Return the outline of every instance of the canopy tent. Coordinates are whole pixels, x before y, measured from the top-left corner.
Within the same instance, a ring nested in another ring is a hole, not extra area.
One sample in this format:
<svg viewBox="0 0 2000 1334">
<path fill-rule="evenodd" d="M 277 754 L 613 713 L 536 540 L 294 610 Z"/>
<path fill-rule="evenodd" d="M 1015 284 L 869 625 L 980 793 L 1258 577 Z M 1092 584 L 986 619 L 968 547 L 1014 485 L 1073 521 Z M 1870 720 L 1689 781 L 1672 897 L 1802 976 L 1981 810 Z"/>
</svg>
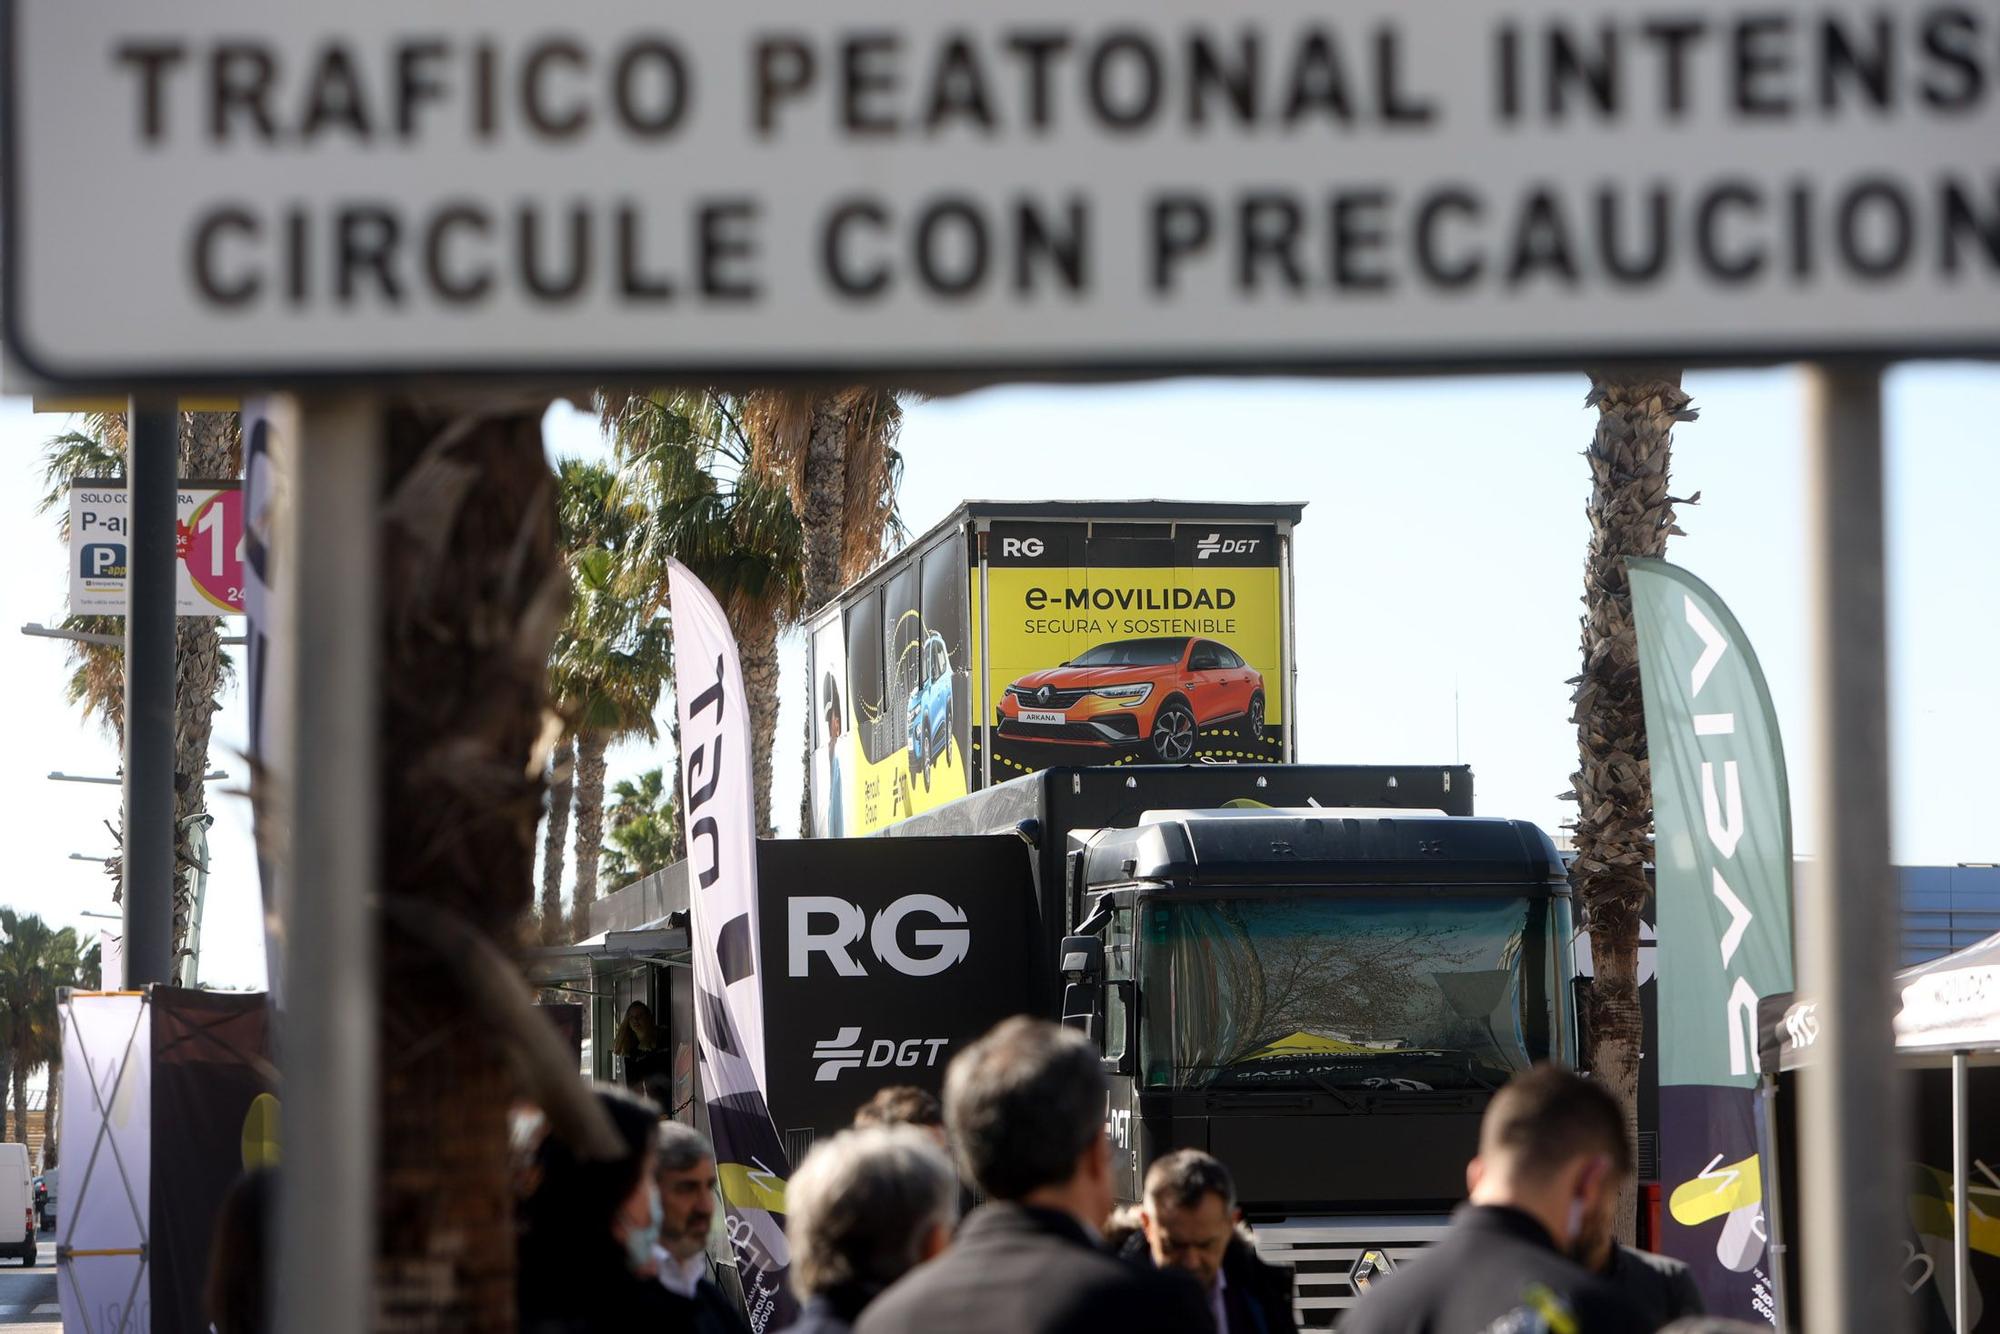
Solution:
<svg viewBox="0 0 2000 1334">
<path fill-rule="evenodd" d="M 209 1248 L 224 1198 L 242 1171 L 275 1164 L 277 1125 L 268 1005 L 263 994 L 210 992 L 163 986 L 124 992 L 63 991 L 59 1003 L 63 1042 L 62 1143 L 68 1149 L 57 1251 L 57 1282 L 65 1329 L 87 1334 L 126 1334 L 207 1329 L 201 1296 L 210 1265 Z"/>
<path fill-rule="evenodd" d="M 1911 1180 L 1912 1260 L 1921 1266 L 1926 1221 L 1950 1218 L 1950 1329 L 1965 1334 L 1979 1327 L 1979 1280 L 1972 1267 L 1975 1248 L 2000 1260 L 2000 1179 L 1981 1161 L 1988 1185 L 1973 1189 L 1970 1139 L 1975 1125 L 1984 1131 L 2000 1123 L 2000 937 L 1999 933 L 1957 952 L 1898 972 L 1893 985 L 1900 1006 L 1893 1020 L 1898 1065 L 1917 1071 L 1950 1067 L 1949 1120 L 1950 1174 L 1919 1164 Z M 1789 993 L 1761 998 L 1758 1008 L 1760 1069 L 1769 1080 L 1811 1065 L 1825 1026 L 1816 998 Z M 1974 1067 L 1997 1067 L 1982 1074 L 1980 1117 L 1970 1116 Z M 1777 1162 L 1767 1162 L 1765 1192 L 1775 1203 L 1780 1197 Z M 1920 1115 L 1918 1145 L 1926 1138 Z M 1925 1273 L 1911 1291 L 1929 1281 Z M 1919 1097 L 1920 1111 L 1930 1101 Z"/>
</svg>

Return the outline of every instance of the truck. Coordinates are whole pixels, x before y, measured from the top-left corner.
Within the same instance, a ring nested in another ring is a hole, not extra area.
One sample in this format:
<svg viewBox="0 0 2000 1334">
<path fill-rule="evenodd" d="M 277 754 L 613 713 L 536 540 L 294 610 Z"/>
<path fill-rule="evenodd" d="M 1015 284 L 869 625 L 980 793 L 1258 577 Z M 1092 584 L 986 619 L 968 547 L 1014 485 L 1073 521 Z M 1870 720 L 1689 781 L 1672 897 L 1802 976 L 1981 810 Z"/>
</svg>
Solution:
<svg viewBox="0 0 2000 1334">
<path fill-rule="evenodd" d="M 808 833 L 821 837 L 869 834 L 1009 779 L 1053 766 L 1287 761 L 1295 758 L 1293 541 L 1303 504 L 1150 501 L 966 502 L 813 615 L 806 625 L 812 736 Z"/>
<path fill-rule="evenodd" d="M 1536 1061 L 1577 1062 L 1570 888 L 1555 846 L 1531 823 L 1475 816 L 1472 772 L 1455 766 L 1197 765 L 1058 766 L 993 785 L 862 838 L 762 840 L 756 844 L 767 1106 L 793 1163 L 884 1086 L 910 1083 L 940 1092 L 950 1058 L 1003 1019 L 1023 1012 L 1072 1025 L 1098 1047 L 1111 1091 L 1104 1114 L 1121 1202 L 1137 1202 L 1149 1164 L 1175 1147 L 1203 1147 L 1228 1163 L 1263 1255 L 1294 1269 L 1301 1325 L 1329 1328 L 1371 1275 L 1398 1264 L 1440 1235 L 1459 1200 L 1485 1103 L 1510 1074 Z M 673 1076 L 657 1097 L 699 1125 L 684 862 L 593 904 L 593 939 L 542 954 L 584 957 L 600 1034 L 613 1032 L 626 1005 L 643 999 L 665 1023 Z M 607 1049 L 597 1053 L 600 1077 L 623 1077 Z"/>
<path fill-rule="evenodd" d="M 1459 767 L 1241 765 L 1143 769 L 1058 768 L 1011 781 L 885 830 L 884 842 L 1015 833 L 1032 859 L 1042 922 L 1034 956 L 1021 961 L 1040 1012 L 1080 1030 L 1099 1046 L 1112 1090 L 1105 1114 L 1120 1202 L 1137 1202 L 1151 1161 L 1179 1147 L 1205 1148 L 1227 1163 L 1264 1258 L 1293 1267 L 1301 1327 L 1330 1327 L 1370 1275 L 1392 1267 L 1439 1236 L 1462 1195 L 1484 1105 L 1512 1073 L 1540 1060 L 1575 1065 L 1578 1054 L 1571 890 L 1550 837 L 1527 821 L 1473 817 L 1471 772 Z"/>
</svg>

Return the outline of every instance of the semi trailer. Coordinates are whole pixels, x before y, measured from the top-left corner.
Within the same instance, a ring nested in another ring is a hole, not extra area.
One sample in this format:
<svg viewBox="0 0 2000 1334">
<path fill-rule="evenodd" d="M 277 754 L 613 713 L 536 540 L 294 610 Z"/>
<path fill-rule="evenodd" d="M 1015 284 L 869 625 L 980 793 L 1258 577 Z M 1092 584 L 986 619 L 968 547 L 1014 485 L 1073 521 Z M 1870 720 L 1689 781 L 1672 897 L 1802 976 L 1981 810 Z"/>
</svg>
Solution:
<svg viewBox="0 0 2000 1334">
<path fill-rule="evenodd" d="M 1287 761 L 1295 757 L 1295 653 L 1291 548 L 1304 505 L 1150 501 L 967 502 L 814 614 L 807 626 L 812 738 L 808 832 L 821 837 L 871 833 L 1021 775 L 1053 766 Z"/>
</svg>

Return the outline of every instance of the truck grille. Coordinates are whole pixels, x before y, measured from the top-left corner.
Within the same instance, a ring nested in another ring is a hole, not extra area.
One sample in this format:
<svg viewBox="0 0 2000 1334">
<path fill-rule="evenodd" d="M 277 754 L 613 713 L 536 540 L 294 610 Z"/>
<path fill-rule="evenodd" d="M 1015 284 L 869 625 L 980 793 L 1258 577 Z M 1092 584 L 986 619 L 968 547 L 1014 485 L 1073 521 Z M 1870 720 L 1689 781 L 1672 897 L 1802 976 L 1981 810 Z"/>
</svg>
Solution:
<svg viewBox="0 0 2000 1334">
<path fill-rule="evenodd" d="M 1301 1329 L 1329 1329 L 1337 1326 L 1341 1312 L 1357 1300 L 1349 1275 L 1363 1249 L 1382 1249 L 1398 1267 L 1415 1258 L 1444 1234 L 1449 1225 L 1449 1217 L 1400 1215 L 1375 1217 L 1299 1218 L 1254 1223 L 1257 1253 L 1267 1262 L 1293 1268 L 1295 1317 Z"/>
</svg>

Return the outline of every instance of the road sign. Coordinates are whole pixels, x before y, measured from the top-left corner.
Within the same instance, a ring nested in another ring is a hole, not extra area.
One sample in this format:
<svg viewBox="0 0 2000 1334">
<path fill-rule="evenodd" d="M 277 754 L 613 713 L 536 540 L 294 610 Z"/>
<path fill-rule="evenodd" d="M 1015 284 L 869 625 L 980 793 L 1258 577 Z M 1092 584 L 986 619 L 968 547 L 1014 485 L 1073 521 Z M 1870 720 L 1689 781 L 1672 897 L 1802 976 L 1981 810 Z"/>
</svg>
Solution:
<svg viewBox="0 0 2000 1334">
<path fill-rule="evenodd" d="M 1348 0 L 1065 2 L 1061 0 L 755 0 L 701 7 L 609 0 L 556 13 L 535 0 L 354 0 L 331 11 L 240 0 L 187 0 L 164 11 L 138 0 L 8 0 L 6 7 L 6 331 L 14 356 L 52 382 L 274 382 L 332 375 L 850 371 L 999 373 L 1555 364 L 1633 356 L 1709 361 L 1846 353 L 1991 352 L 2000 347 L 2000 12 L 1972 0 L 1829 0 L 1807 7 L 1724 0 Z"/>
<path fill-rule="evenodd" d="M 181 566 L 177 573 L 177 614 L 183 616 L 220 616 L 244 612 L 244 522 L 240 484 L 233 482 L 182 482 L 178 491 L 176 546 Z M 128 609 L 127 555 L 130 543 L 129 495 L 123 481 L 81 481 L 70 488 L 71 613 L 81 615 L 124 615 Z"/>
</svg>

